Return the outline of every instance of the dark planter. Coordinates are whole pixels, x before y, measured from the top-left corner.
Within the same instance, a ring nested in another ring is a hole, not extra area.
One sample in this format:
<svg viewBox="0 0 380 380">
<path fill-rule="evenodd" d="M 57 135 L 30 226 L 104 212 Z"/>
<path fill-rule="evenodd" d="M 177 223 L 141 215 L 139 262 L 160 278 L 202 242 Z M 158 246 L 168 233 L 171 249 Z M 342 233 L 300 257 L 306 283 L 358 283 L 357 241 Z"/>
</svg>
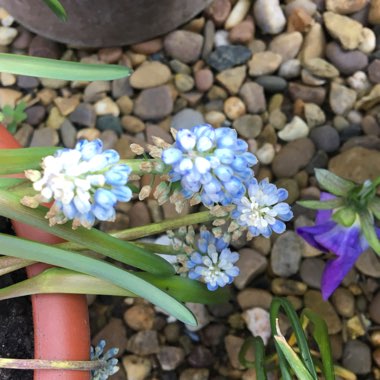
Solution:
<svg viewBox="0 0 380 380">
<path fill-rule="evenodd" d="M 0 4 L 18 21 L 30 30 L 48 38 L 80 47 L 99 47 L 127 45 L 150 39 L 168 32 L 189 20 L 208 5 L 212 0 L 60 0 L 68 14 L 68 22 L 59 21 L 42 0 L 0 0 Z"/>
</svg>

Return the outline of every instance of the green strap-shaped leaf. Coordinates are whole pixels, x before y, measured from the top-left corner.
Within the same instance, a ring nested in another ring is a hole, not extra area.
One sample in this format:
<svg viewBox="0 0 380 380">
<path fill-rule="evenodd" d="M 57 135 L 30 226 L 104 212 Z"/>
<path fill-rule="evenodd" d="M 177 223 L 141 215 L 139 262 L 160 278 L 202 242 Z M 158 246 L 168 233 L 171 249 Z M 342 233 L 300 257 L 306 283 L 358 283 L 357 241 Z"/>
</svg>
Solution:
<svg viewBox="0 0 380 380">
<path fill-rule="evenodd" d="M 272 301 L 270 309 L 270 320 L 272 332 L 277 331 L 277 327 L 276 323 L 279 317 L 279 312 L 281 308 L 284 310 L 289 320 L 294 331 L 299 349 L 301 354 L 302 360 L 309 373 L 314 379 L 318 379 L 306 337 L 299 320 L 298 316 L 293 307 L 289 301 L 283 298 L 275 297 Z M 283 354 L 276 343 L 276 348 L 280 358 Z"/>
<path fill-rule="evenodd" d="M 54 13 L 61 21 L 67 21 L 67 14 L 64 8 L 61 3 L 57 0 L 43 0 L 44 2 Z"/>
<path fill-rule="evenodd" d="M 76 243 L 94 251 L 121 262 L 146 271 L 160 275 L 170 275 L 174 274 L 174 269 L 169 263 L 159 256 L 145 250 L 128 242 L 120 240 L 96 229 L 90 229 L 80 228 L 73 230 L 70 223 L 62 225 L 49 226 L 45 216 L 47 209 L 43 207 L 32 209 L 21 205 L 19 197 L 14 193 L 0 189 L 0 215 L 29 224 L 67 240 Z"/>
<path fill-rule="evenodd" d="M 307 208 L 318 210 L 323 210 L 334 209 L 343 206 L 344 202 L 345 201 L 341 198 L 337 198 L 333 199 L 324 201 L 308 200 L 303 200 L 296 202 L 300 205 Z"/>
<path fill-rule="evenodd" d="M 0 276 L 25 267 L 34 263 L 34 261 L 7 256 L 1 256 L 0 259 Z"/>
<path fill-rule="evenodd" d="M 332 356 L 331 346 L 328 334 L 327 324 L 320 316 L 309 309 L 305 308 L 301 315 L 301 322 L 305 317 L 311 322 L 313 327 L 312 332 L 313 337 L 317 344 L 320 352 L 322 361 L 323 369 L 323 373 L 326 380 L 335 380 L 333 359 Z"/>
<path fill-rule="evenodd" d="M 28 169 L 40 169 L 41 161 L 43 157 L 54 154 L 58 148 L 54 147 L 31 147 L 33 148 L 13 149 L 0 149 L 0 175 L 9 174 L 20 173 Z"/>
<path fill-rule="evenodd" d="M 130 68 L 120 65 L 96 64 L 87 64 L 76 62 L 56 60 L 52 59 L 35 57 L 4 53 L 0 53 L 0 72 L 5 72 L 14 74 L 38 77 L 73 81 L 77 80 L 82 81 L 111 80 L 117 79 L 129 76 L 132 71 Z"/>
<path fill-rule="evenodd" d="M 105 280 L 70 270 L 61 268 L 51 268 L 36 276 L 5 288 L 0 289 L 0 300 L 10 298 L 21 296 L 44 293 L 65 293 L 84 294 L 107 295 L 129 297 L 136 297 L 136 294 L 113 284 Z M 142 272 L 134 272 L 133 274 L 159 288 L 182 302 L 189 302 L 211 304 L 225 302 L 228 298 L 229 292 L 224 288 L 220 288 L 214 292 L 210 292 L 205 285 L 197 281 L 177 276 L 173 276 L 162 278 L 158 278 Z"/>
<path fill-rule="evenodd" d="M 265 347 L 263 341 L 261 337 L 257 336 L 258 337 L 250 337 L 245 340 L 239 352 L 238 356 L 240 364 L 247 368 L 255 368 L 256 372 L 256 380 L 267 380 L 267 377 L 265 367 Z M 254 363 L 246 358 L 248 352 L 251 347 L 254 349 L 255 359 Z"/>
<path fill-rule="evenodd" d="M 368 243 L 377 254 L 380 255 L 380 242 L 377 236 L 374 224 L 373 216 L 372 218 L 371 214 L 367 211 L 363 211 L 365 212 L 360 213 L 359 218 L 360 216 L 360 221 L 363 233 Z"/>
<path fill-rule="evenodd" d="M 316 178 L 320 185 L 325 189 L 334 195 L 343 196 L 354 187 L 355 187 L 355 183 L 351 181 L 344 179 L 325 169 L 315 169 Z"/>
<path fill-rule="evenodd" d="M 373 213 L 375 217 L 379 220 L 380 220 L 380 198 L 376 196 L 369 202 L 369 208 Z"/>
<path fill-rule="evenodd" d="M 0 244 L 2 251 L 8 255 L 30 260 L 42 262 L 87 274 L 104 280 L 116 285 L 146 299 L 185 323 L 196 325 L 196 321 L 193 315 L 186 307 L 171 296 L 164 292 L 145 280 L 131 273 L 117 267 L 109 263 L 77 253 L 60 249 L 55 247 L 35 242 L 4 234 L 0 234 Z"/>
</svg>

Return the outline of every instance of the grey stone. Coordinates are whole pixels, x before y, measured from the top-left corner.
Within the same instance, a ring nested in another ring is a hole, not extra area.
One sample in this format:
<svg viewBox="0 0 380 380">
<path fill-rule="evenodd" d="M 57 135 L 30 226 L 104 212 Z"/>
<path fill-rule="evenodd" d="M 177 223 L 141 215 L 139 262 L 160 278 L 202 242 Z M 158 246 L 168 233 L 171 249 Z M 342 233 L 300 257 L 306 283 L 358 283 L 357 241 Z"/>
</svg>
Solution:
<svg viewBox="0 0 380 380">
<path fill-rule="evenodd" d="M 179 129 L 183 128 L 185 129 L 189 129 L 199 124 L 205 123 L 203 115 L 199 112 L 193 109 L 189 108 L 185 108 L 174 115 L 172 119 L 172 127 L 178 130 Z"/>
<path fill-rule="evenodd" d="M 345 368 L 359 375 L 364 375 L 369 373 L 371 369 L 371 351 L 368 345 L 358 340 L 352 340 L 347 342 L 344 348 L 342 361 L 344 368 Z"/>
<path fill-rule="evenodd" d="M 309 286 L 313 288 L 320 289 L 321 285 L 321 281 L 322 273 L 326 264 L 323 260 L 316 258 L 306 258 L 301 264 L 300 271 L 300 275 L 303 282 Z"/>
<path fill-rule="evenodd" d="M 123 131 L 120 120 L 118 117 L 111 115 L 106 115 L 102 116 L 98 116 L 96 123 L 96 128 L 101 131 L 111 130 L 115 132 L 119 135 L 121 135 Z"/>
<path fill-rule="evenodd" d="M 318 127 L 312 129 L 310 135 L 311 140 L 313 141 L 317 149 L 321 150 L 328 153 L 334 152 L 338 150 L 340 145 L 340 140 L 339 135 L 336 129 L 328 125 L 324 126 Z"/>
<path fill-rule="evenodd" d="M 213 68 L 218 71 L 222 71 L 229 68 L 246 63 L 251 57 L 252 53 L 249 48 L 242 45 L 226 45 L 224 46 L 219 46 L 206 58 L 206 62 Z"/>
</svg>

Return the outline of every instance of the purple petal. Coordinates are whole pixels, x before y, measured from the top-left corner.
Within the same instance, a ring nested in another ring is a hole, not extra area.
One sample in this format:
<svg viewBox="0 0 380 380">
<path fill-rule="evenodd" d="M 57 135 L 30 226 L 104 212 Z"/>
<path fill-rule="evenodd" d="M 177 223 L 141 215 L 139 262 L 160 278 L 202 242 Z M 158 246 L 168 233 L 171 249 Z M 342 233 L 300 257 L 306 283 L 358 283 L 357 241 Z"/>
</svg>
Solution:
<svg viewBox="0 0 380 380">
<path fill-rule="evenodd" d="M 317 212 L 316 219 L 316 224 L 320 224 L 330 220 L 330 219 L 332 215 L 332 210 L 320 210 Z M 329 193 L 323 192 L 321 192 L 320 199 L 320 201 L 324 201 L 329 200 L 336 198 L 335 196 Z"/>
<path fill-rule="evenodd" d="M 316 241 L 315 237 L 326 232 L 332 229 L 337 225 L 334 221 L 330 221 L 328 222 L 323 224 L 319 224 L 314 226 L 310 226 L 300 227 L 296 229 L 296 232 L 313 247 L 323 252 L 328 252 L 328 249 L 323 245 Z"/>
</svg>

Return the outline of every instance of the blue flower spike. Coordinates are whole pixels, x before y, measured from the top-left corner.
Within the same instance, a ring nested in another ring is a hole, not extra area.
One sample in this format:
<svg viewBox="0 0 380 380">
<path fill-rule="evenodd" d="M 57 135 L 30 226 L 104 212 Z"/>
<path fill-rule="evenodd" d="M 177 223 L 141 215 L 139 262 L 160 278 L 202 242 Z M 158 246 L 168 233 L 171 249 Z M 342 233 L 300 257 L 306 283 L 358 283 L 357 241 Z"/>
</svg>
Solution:
<svg viewBox="0 0 380 380">
<path fill-rule="evenodd" d="M 200 234 L 200 238 L 197 245 L 198 249 L 190 255 L 186 263 L 186 265 L 189 270 L 188 275 L 190 279 L 199 279 L 206 283 L 207 287 L 210 291 L 214 291 L 219 287 L 223 287 L 228 284 L 232 283 L 235 277 L 239 275 L 239 268 L 234 265 L 239 259 L 239 254 L 236 252 L 231 252 L 226 241 L 221 238 L 216 238 L 208 231 L 202 230 Z"/>
<path fill-rule="evenodd" d="M 289 205 L 283 201 L 288 198 L 288 192 L 284 189 L 278 188 L 273 184 L 269 183 L 266 178 L 259 183 L 256 179 L 252 179 L 248 184 L 248 194 L 233 202 L 237 207 L 232 211 L 231 216 L 236 222 L 240 226 L 248 229 L 249 233 L 254 237 L 261 235 L 267 238 L 274 232 L 280 234 L 284 232 L 286 228 L 284 221 L 288 221 L 292 219 L 293 215 Z"/>
<path fill-rule="evenodd" d="M 91 376 L 92 380 L 107 380 L 111 376 L 116 373 L 119 369 L 118 365 L 118 360 L 115 356 L 118 354 L 119 348 L 112 348 L 104 353 L 104 349 L 106 344 L 105 340 L 101 340 L 95 349 L 91 346 L 90 357 L 92 361 L 100 361 L 102 365 L 99 369 L 91 371 Z"/>
<path fill-rule="evenodd" d="M 170 177 L 171 182 L 180 182 L 183 196 L 188 199 L 199 196 L 204 205 L 210 207 L 216 204 L 229 205 L 234 200 L 241 198 L 246 193 L 246 182 L 253 178 L 253 171 L 251 167 L 257 163 L 256 157 L 248 151 L 248 144 L 237 137 L 237 132 L 230 128 L 222 128 L 214 129 L 210 124 L 202 124 L 189 129 L 180 129 L 176 135 L 176 140 L 173 145 L 162 152 L 162 159 L 165 164 L 171 166 Z"/>
<path fill-rule="evenodd" d="M 23 204 L 36 208 L 40 202 L 54 202 L 46 216 L 49 220 L 50 225 L 65 223 L 69 220 L 73 220 L 73 229 L 82 226 L 90 229 L 97 220 L 104 221 L 115 221 L 115 206 L 118 201 L 127 202 L 132 198 L 132 193 L 127 184 L 131 169 L 128 165 L 118 163 L 120 159 L 118 152 L 111 149 L 103 151 L 103 142 L 99 139 L 92 141 L 83 140 L 78 142 L 74 149 L 60 149 L 52 156 L 45 157 L 42 162 L 43 172 L 27 171 L 26 175 L 33 183 L 34 189 L 40 193 L 34 197 L 24 197 Z"/>
</svg>

